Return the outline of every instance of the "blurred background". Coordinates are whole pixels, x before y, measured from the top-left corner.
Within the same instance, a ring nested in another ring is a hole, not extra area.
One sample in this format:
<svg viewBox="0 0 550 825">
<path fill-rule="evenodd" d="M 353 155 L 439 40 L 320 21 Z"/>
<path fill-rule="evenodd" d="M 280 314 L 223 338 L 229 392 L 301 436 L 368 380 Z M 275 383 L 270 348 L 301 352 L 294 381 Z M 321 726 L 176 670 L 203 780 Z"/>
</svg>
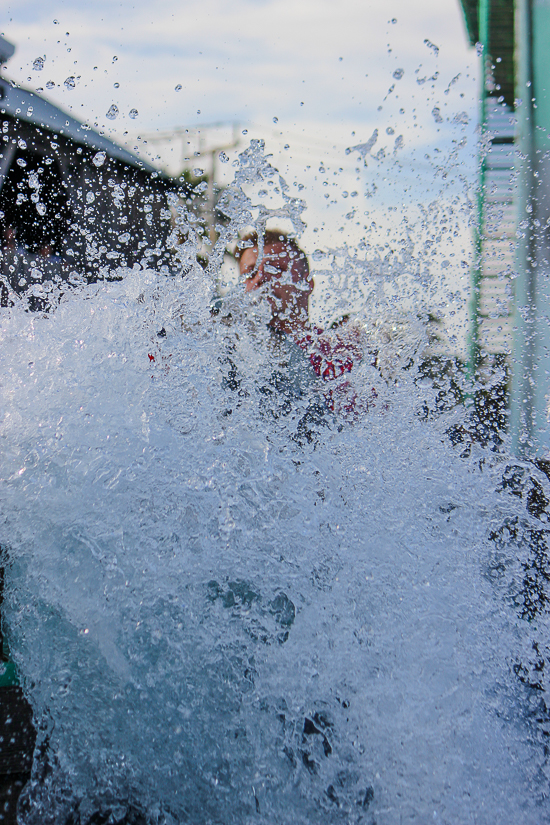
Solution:
<svg viewBox="0 0 550 825">
<path fill-rule="evenodd" d="M 230 159 L 254 137 L 261 137 L 286 182 L 300 188 L 308 206 L 306 232 L 302 240 L 309 249 L 358 240 L 376 212 L 417 202 L 431 202 L 437 185 L 437 170 L 455 144 L 467 137 L 468 147 L 460 159 L 464 176 L 474 182 L 476 155 L 473 138 L 478 99 L 477 58 L 467 39 L 461 8 L 457 0 L 427 0 L 419 5 L 397 0 L 387 3 L 350 0 L 337 4 L 323 0 L 236 0 L 230 4 L 215 0 L 143 2 L 78 2 L 19 0 L 6 3 L 1 33 L 18 48 L 9 65 L 9 76 L 18 83 L 35 90 L 109 136 L 151 159 L 171 175 L 213 173 L 220 186 L 232 180 L 231 164 L 219 163 L 220 151 Z M 363 154 L 348 149 L 368 142 L 377 128 L 379 137 L 372 152 L 379 158 L 365 164 Z M 388 168 L 388 155 L 400 163 Z"/>
</svg>

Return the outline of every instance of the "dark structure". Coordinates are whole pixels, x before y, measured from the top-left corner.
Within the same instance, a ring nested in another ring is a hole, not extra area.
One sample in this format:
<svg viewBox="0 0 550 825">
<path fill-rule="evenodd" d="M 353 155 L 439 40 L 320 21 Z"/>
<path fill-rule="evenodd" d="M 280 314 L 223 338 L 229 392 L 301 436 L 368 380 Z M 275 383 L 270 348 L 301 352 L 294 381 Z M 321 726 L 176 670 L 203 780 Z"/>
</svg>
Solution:
<svg viewBox="0 0 550 825">
<path fill-rule="evenodd" d="M 17 825 L 17 802 L 23 787 L 30 778 L 36 737 L 36 733 L 32 719 L 32 710 L 19 685 L 15 667 L 9 656 L 9 651 L 2 634 L 1 618 L 4 584 L 4 566 L 8 556 L 0 546 L 0 821 L 6 825 Z"/>
<path fill-rule="evenodd" d="M 167 202 L 167 191 L 176 188 L 172 181 L 148 163 L 77 120 L 37 94 L 18 87 L 0 76 L 0 246 L 2 250 L 0 302 L 5 306 L 23 296 L 32 309 L 48 308 L 56 303 L 69 284 L 84 283 L 112 277 L 118 266 L 133 266 L 137 261 L 155 267 L 165 266 L 166 240 L 170 230 L 170 213 Z M 13 46 L 0 37 L 0 57 L 4 60 L 13 53 Z"/>
<path fill-rule="evenodd" d="M 508 0 L 461 0 L 468 36 L 472 46 L 479 42 L 484 46 L 485 56 L 489 77 L 489 94 L 497 98 L 502 97 L 504 102 L 510 109 L 514 109 L 515 91 L 514 39 L 514 20 L 515 10 L 514 3 Z M 489 19 L 489 26 L 483 21 L 486 15 Z M 484 24 L 487 31 L 483 32 Z"/>
</svg>

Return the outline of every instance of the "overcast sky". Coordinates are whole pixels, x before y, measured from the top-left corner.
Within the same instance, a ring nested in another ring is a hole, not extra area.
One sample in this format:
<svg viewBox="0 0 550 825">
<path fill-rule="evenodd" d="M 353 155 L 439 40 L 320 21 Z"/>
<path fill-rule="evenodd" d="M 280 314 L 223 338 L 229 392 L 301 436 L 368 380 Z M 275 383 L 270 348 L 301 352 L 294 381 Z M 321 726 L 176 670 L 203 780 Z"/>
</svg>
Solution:
<svg viewBox="0 0 550 825">
<path fill-rule="evenodd" d="M 47 96 L 81 116 L 120 134 L 126 129 L 133 133 L 223 121 L 262 125 L 269 136 L 278 117 L 277 129 L 321 139 L 338 130 L 343 134 L 356 130 L 357 142 L 367 139 L 373 127 L 392 118 L 412 128 L 413 108 L 418 110 L 425 142 L 432 141 L 435 124 L 424 116 L 436 99 L 454 115 L 459 108 L 471 112 L 476 98 L 476 58 L 468 46 L 458 0 L 340 0 L 183 0 L 121 0 L 52 0 L 46 3 L 36 0 L 3 1 L 3 34 L 18 47 L 9 65 L 9 75 L 34 89 L 54 83 Z M 113 103 L 120 110 L 116 121 L 110 121 L 105 115 Z M 42 71 L 33 70 L 33 61 L 45 57 Z M 456 75 L 461 74 L 447 96 L 443 93 Z M 63 82 L 73 75 L 76 86 L 68 89 Z M 438 72 L 437 82 L 417 82 Z M 400 81 L 392 76 L 399 68 L 404 71 Z M 134 121 L 128 114 L 133 108 L 139 112 Z"/>
<path fill-rule="evenodd" d="M 304 185 L 303 196 L 307 202 L 305 248 L 332 244 L 344 234 L 348 242 L 361 236 L 372 215 L 393 205 L 401 213 L 419 201 L 423 203 L 464 190 L 464 179 L 475 181 L 478 59 L 467 41 L 459 0 L 231 0 L 119 0 L 3 0 L 2 34 L 18 47 L 5 72 L 26 87 L 40 89 L 53 101 L 117 139 L 144 148 L 136 137 L 148 138 L 146 151 L 157 152 L 174 173 L 180 170 L 183 156 L 192 157 L 198 135 L 191 131 L 189 145 L 155 143 L 154 136 L 177 127 L 201 127 L 201 137 L 207 146 L 231 141 L 231 128 L 208 128 L 212 123 L 237 124 L 241 151 L 251 136 L 263 137 L 274 162 L 291 185 Z M 365 165 L 356 152 L 345 154 L 348 148 L 368 141 L 376 128 L 379 136 L 373 153 L 385 148 L 387 155 Z M 453 175 L 447 179 L 440 173 L 454 150 Z M 231 163 L 218 169 L 227 180 L 231 173 Z M 353 212 L 346 196 L 357 191 Z M 113 105 L 119 112 L 113 120 L 106 115 Z M 458 242 L 464 250 L 467 226 Z"/>
</svg>

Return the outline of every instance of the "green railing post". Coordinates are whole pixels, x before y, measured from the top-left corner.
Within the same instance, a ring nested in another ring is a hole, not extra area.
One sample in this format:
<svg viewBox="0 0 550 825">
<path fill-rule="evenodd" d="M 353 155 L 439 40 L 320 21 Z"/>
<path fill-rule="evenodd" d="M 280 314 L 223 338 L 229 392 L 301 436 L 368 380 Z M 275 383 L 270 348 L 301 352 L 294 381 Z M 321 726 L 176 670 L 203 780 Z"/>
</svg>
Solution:
<svg viewBox="0 0 550 825">
<path fill-rule="evenodd" d="M 533 195 L 535 154 L 533 145 L 534 135 L 534 117 L 533 54 L 532 9 L 530 0 L 516 0 L 515 11 L 515 36 L 517 116 L 518 173 L 517 194 L 517 205 L 518 240 L 516 247 L 517 274 L 514 283 L 514 337 L 512 353 L 512 381 L 510 405 L 510 426 L 512 450 L 518 457 L 531 458 L 536 452 L 534 426 L 536 395 L 534 367 L 536 362 L 536 281 L 533 263 L 536 253 L 533 235 L 533 210 L 536 205 Z"/>
<path fill-rule="evenodd" d="M 485 185 L 487 125 L 487 89 L 489 50 L 490 0 L 479 0 L 479 43 L 482 49 L 481 60 L 480 105 L 480 170 L 478 184 L 476 226 L 474 240 L 474 263 L 471 273 L 470 321 L 468 353 L 468 376 L 470 380 L 474 381 L 480 358 L 479 329 L 479 317 L 481 282 L 483 271 L 483 242 L 485 207 Z"/>
</svg>

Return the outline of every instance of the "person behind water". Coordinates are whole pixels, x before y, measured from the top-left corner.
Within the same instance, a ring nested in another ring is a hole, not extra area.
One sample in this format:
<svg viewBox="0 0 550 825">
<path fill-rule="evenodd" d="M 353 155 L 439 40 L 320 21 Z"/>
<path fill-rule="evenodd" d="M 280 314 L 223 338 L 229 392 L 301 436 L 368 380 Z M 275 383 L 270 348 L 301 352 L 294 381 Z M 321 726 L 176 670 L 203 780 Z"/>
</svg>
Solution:
<svg viewBox="0 0 550 825">
<path fill-rule="evenodd" d="M 269 326 L 278 332 L 294 335 L 309 328 L 309 317 L 308 308 L 309 298 L 314 286 L 306 256 L 293 238 L 278 230 L 267 230 L 262 238 L 261 251 L 257 233 L 250 233 L 240 241 L 236 253 L 241 276 L 245 277 L 245 288 L 248 293 L 266 286 L 266 297 L 270 305 L 272 315 Z"/>
<path fill-rule="evenodd" d="M 360 398 L 348 377 L 356 363 L 362 360 L 364 352 L 360 330 L 348 321 L 347 317 L 334 324 L 326 331 L 309 323 L 309 299 L 314 287 L 306 255 L 300 248 L 294 238 L 279 230 L 267 230 L 260 240 L 256 232 L 245 235 L 238 244 L 235 256 L 238 261 L 241 276 L 245 278 L 244 285 L 247 292 L 263 289 L 271 310 L 269 325 L 274 332 L 288 336 L 307 356 L 315 374 L 325 382 L 332 382 L 323 394 L 327 409 L 348 418 L 353 418 L 376 403 L 376 390 L 370 390 L 367 398 Z"/>
</svg>

